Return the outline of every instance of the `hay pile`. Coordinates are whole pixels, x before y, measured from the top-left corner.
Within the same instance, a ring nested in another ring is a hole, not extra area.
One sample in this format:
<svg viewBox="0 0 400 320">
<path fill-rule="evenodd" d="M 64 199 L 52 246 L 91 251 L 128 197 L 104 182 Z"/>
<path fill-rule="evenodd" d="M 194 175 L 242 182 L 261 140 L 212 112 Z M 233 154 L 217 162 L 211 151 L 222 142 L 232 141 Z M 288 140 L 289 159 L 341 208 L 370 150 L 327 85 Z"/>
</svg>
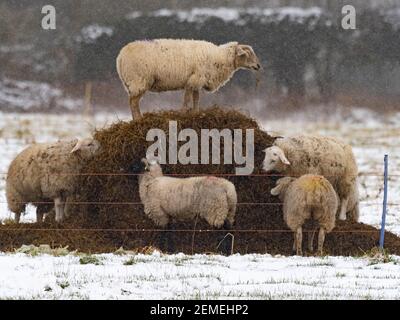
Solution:
<svg viewBox="0 0 400 320">
<path fill-rule="evenodd" d="M 253 174 L 263 174 L 261 168 L 264 155 L 262 150 L 271 145 L 274 139 L 260 129 L 256 121 L 238 112 L 215 107 L 201 112 L 186 112 L 170 111 L 145 114 L 142 120 L 127 122 L 119 122 L 106 129 L 97 131 L 94 136 L 102 143 L 103 151 L 84 168 L 85 175 L 81 177 L 81 187 L 74 201 L 74 216 L 60 228 L 48 223 L 39 227 L 34 225 L 38 230 L 25 230 L 33 225 L 8 225 L 0 227 L 0 250 L 8 250 L 24 244 L 40 244 L 47 243 L 53 246 L 68 245 L 72 249 L 93 252 L 103 252 L 112 251 L 122 246 L 131 249 L 153 245 L 157 246 L 166 233 L 154 231 L 157 227 L 144 215 L 142 205 L 134 203 L 140 202 L 138 191 L 138 176 L 128 175 L 131 171 L 132 165 L 143 157 L 148 146 L 152 143 L 145 140 L 147 131 L 152 128 L 161 128 L 168 134 L 168 122 L 175 119 L 178 123 L 178 131 L 185 128 L 191 128 L 199 132 L 201 128 L 232 129 L 255 129 L 255 168 Z M 292 244 L 292 234 L 284 223 L 278 199 L 270 195 L 269 191 L 275 182 L 276 177 L 265 176 L 233 176 L 225 177 L 235 183 L 239 202 L 234 230 L 235 241 L 234 252 L 251 253 L 291 254 Z M 379 231 L 369 225 L 340 221 L 332 234 L 326 235 L 325 250 L 330 255 L 356 255 L 368 250 L 377 245 Z M 207 232 L 197 231 L 211 228 L 204 222 L 199 220 L 197 223 L 177 223 L 175 229 L 184 231 L 169 232 L 169 236 L 173 238 L 177 252 L 193 253 L 218 252 L 217 245 L 222 233 L 218 229 Z M 163 165 L 164 174 L 235 174 L 235 165 L 178 165 Z M 391 233 L 386 234 L 386 247 L 390 252 L 400 254 L 400 239 Z M 87 206 L 86 202 L 103 202 Z M 221 144 L 221 159 L 223 159 L 223 149 Z M 275 205 L 265 205 L 270 202 Z M 270 230 L 265 232 L 256 230 Z M 252 203 L 265 203 L 258 205 Z"/>
</svg>

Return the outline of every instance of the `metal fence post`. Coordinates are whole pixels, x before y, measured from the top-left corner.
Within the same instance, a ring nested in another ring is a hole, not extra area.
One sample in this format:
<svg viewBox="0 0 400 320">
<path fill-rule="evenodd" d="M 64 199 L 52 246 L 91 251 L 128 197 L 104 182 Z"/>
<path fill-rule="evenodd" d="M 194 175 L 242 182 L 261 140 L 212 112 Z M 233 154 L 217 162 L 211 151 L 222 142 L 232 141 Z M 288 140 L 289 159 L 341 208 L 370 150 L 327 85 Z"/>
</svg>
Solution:
<svg viewBox="0 0 400 320">
<path fill-rule="evenodd" d="M 387 209 L 387 202 L 388 182 L 388 155 L 384 155 L 384 189 L 383 202 L 383 206 L 382 217 L 380 234 L 379 245 L 380 249 L 383 249 L 384 245 L 385 226 Z"/>
</svg>

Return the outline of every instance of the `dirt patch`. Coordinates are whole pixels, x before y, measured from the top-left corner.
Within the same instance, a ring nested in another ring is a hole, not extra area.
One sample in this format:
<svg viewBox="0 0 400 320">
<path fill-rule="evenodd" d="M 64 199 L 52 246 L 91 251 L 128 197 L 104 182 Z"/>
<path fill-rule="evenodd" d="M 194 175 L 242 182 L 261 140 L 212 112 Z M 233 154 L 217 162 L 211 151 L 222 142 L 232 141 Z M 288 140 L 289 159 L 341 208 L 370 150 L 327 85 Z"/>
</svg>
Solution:
<svg viewBox="0 0 400 320">
<path fill-rule="evenodd" d="M 148 246 L 159 246 L 167 236 L 173 239 L 176 252 L 195 253 L 218 252 L 217 245 L 226 232 L 212 229 L 203 221 L 175 224 L 174 231 L 156 231 L 157 227 L 144 215 L 138 192 L 138 177 L 132 173 L 135 165 L 144 155 L 147 148 L 152 142 L 146 142 L 146 135 L 149 129 L 158 128 L 166 131 L 168 140 L 169 120 L 177 121 L 178 129 L 191 128 L 199 133 L 201 129 L 254 129 L 255 149 L 255 168 L 252 176 L 224 176 L 235 184 L 237 190 L 239 203 L 236 216 L 236 223 L 231 233 L 234 235 L 234 252 L 251 253 L 291 254 L 293 237 L 283 220 L 279 200 L 268 193 L 278 178 L 263 174 L 261 168 L 264 155 L 262 151 L 273 143 L 274 139 L 261 130 L 257 122 L 239 112 L 216 107 L 199 112 L 187 112 L 171 111 L 148 113 L 139 121 L 118 122 L 108 128 L 96 131 L 95 136 L 102 143 L 103 151 L 84 168 L 80 183 L 81 187 L 71 206 L 74 208 L 72 217 L 61 226 L 49 223 L 40 226 L 36 224 L 4 225 L 0 226 L 0 250 L 10 250 L 25 244 L 49 244 L 53 246 L 67 246 L 71 249 L 94 253 L 114 251 L 120 247 L 132 249 Z M 325 252 L 331 255 L 360 255 L 378 244 L 379 230 L 367 225 L 345 221 L 337 223 L 337 227 L 326 237 Z M 177 165 L 163 165 L 164 174 L 184 175 L 205 174 L 234 174 L 236 165 Z M 390 253 L 400 254 L 400 239 L 387 231 L 386 238 L 386 248 Z M 221 159 L 223 159 L 223 144 L 221 144 Z M 245 150 L 245 139 L 243 139 L 243 150 Z"/>
</svg>

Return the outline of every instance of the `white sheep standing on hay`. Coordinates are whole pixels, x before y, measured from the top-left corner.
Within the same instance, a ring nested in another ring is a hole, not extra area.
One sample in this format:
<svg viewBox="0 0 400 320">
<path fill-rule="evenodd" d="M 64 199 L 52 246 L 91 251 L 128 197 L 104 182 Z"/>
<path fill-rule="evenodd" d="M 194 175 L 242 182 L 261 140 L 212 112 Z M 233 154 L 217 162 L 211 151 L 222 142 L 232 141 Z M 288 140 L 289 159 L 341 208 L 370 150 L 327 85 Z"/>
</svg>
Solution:
<svg viewBox="0 0 400 320">
<path fill-rule="evenodd" d="M 276 187 L 271 190 L 271 194 L 275 196 L 279 195 L 279 197 L 283 203 L 283 213 L 284 219 L 289 228 L 294 232 L 294 239 L 293 250 L 298 255 L 302 255 L 302 227 L 306 220 L 311 219 L 319 223 L 318 248 L 319 255 L 322 255 L 323 249 L 323 245 L 325 238 L 325 234 L 330 232 L 335 226 L 336 216 L 338 205 L 337 194 L 328 180 L 322 176 L 318 175 L 304 175 L 299 178 L 288 177 L 282 178 L 277 181 Z M 315 230 L 309 236 L 309 251 L 313 252 L 313 241 Z"/>
<path fill-rule="evenodd" d="M 16 158 L 10 163 L 6 181 L 6 194 L 9 210 L 15 213 L 15 220 L 18 224 L 21 215 L 25 210 L 27 203 L 37 203 L 37 223 L 42 222 L 43 218 L 43 214 L 49 212 L 53 206 L 46 202 L 54 201 L 56 214 L 54 219 L 60 223 L 64 218 L 66 198 L 74 193 L 77 187 L 76 183 L 81 169 L 88 160 L 95 156 L 99 150 L 100 146 L 99 142 L 91 138 L 87 138 L 82 140 L 62 141 L 56 143 L 46 144 L 33 144 L 18 154 Z"/>
<path fill-rule="evenodd" d="M 276 139 L 272 146 L 264 150 L 265 154 L 265 158 L 263 164 L 263 169 L 267 172 L 277 172 L 287 176 L 298 177 L 305 174 L 316 174 L 321 175 L 328 179 L 338 194 L 340 203 L 339 212 L 339 219 L 345 220 L 347 215 L 354 221 L 358 222 L 359 212 L 359 205 L 357 179 L 358 173 L 358 169 L 354 155 L 351 146 L 331 137 L 327 137 L 307 135 L 296 136 Z"/>
<path fill-rule="evenodd" d="M 235 186 L 228 180 L 211 176 L 203 177 L 176 178 L 163 176 L 162 169 L 156 160 L 141 159 L 145 166 L 145 173 L 139 177 L 139 192 L 141 201 L 144 206 L 144 212 L 157 226 L 166 227 L 172 219 L 184 221 L 187 220 L 194 220 L 198 217 L 205 219 L 211 226 L 219 228 L 224 227 L 230 228 L 234 224 L 237 200 L 237 196 Z"/>
<path fill-rule="evenodd" d="M 116 66 L 118 74 L 129 96 L 130 107 L 134 119 L 141 117 L 139 102 L 146 91 L 160 92 L 185 89 L 183 108 L 188 108 L 192 99 L 194 109 L 198 109 L 199 93 L 200 89 L 214 92 L 226 83 L 238 69 L 260 70 L 261 66 L 259 61 L 251 46 L 230 42 L 219 46 L 206 41 L 166 39 L 158 39 L 146 41 L 133 41 L 122 48 L 116 60 Z"/>
</svg>

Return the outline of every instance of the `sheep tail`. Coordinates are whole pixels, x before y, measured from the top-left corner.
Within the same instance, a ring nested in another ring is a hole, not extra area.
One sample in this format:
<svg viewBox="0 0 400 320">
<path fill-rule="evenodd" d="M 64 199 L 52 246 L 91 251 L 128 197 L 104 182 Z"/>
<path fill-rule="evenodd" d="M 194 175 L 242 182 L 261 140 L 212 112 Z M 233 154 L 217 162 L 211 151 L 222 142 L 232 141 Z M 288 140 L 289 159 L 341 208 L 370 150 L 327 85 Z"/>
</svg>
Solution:
<svg viewBox="0 0 400 320">
<path fill-rule="evenodd" d="M 117 57 L 116 62 L 116 69 L 119 77 L 126 91 L 130 94 L 129 87 L 127 83 L 125 81 L 123 77 L 122 70 L 122 57 L 120 53 Z"/>
<path fill-rule="evenodd" d="M 235 188 L 233 184 L 229 183 L 226 189 L 227 195 L 228 210 L 228 214 L 227 219 L 230 224 L 233 224 L 236 211 L 237 201 L 237 194 Z"/>
</svg>

